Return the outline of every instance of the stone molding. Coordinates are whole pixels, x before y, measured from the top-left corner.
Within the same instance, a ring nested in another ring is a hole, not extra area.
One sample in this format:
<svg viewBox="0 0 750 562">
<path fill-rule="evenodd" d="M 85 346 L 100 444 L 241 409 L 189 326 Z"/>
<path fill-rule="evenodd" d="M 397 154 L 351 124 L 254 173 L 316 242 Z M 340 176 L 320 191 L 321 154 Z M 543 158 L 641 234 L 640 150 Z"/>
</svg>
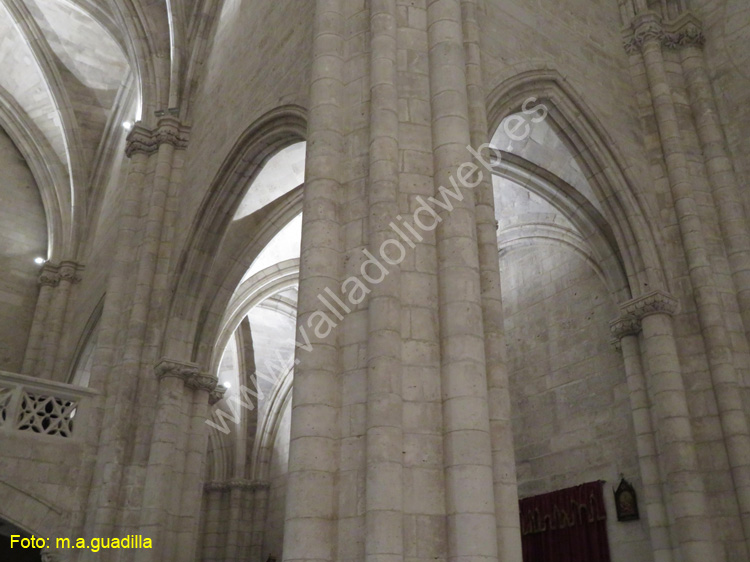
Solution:
<svg viewBox="0 0 750 562">
<path fill-rule="evenodd" d="M 672 23 L 670 32 L 666 33 L 664 39 L 664 44 L 667 48 L 676 49 L 693 46 L 701 48 L 705 45 L 706 39 L 703 33 L 700 20 L 691 13 L 686 13 L 684 16 Z"/>
<path fill-rule="evenodd" d="M 77 274 L 83 267 L 76 263 L 71 261 L 64 261 L 60 263 L 59 272 L 60 280 L 68 282 L 72 284 L 76 284 L 80 282 L 82 278 Z"/>
<path fill-rule="evenodd" d="M 162 144 L 169 144 L 178 149 L 184 149 L 188 146 L 190 128 L 180 123 L 178 118 L 168 115 L 160 118 L 155 129 L 149 129 L 139 122 L 135 124 L 127 137 L 125 153 L 130 158 L 134 154 L 139 153 L 149 155 L 155 153 Z"/>
<path fill-rule="evenodd" d="M 270 482 L 265 481 L 241 479 L 237 478 L 221 482 L 217 481 L 208 482 L 204 484 L 204 490 L 207 492 L 217 491 L 224 492 L 235 489 L 256 491 L 257 490 L 268 490 L 270 487 Z"/>
<path fill-rule="evenodd" d="M 615 345 L 619 344 L 620 340 L 627 336 L 636 335 L 641 332 L 641 323 L 640 319 L 632 316 L 624 315 L 610 322 L 610 331 L 615 339 L 614 343 Z"/>
<path fill-rule="evenodd" d="M 640 321 L 647 316 L 655 314 L 666 314 L 671 316 L 675 314 L 678 306 L 678 300 L 665 292 L 660 290 L 657 290 L 623 303 L 620 307 L 623 317 L 630 317 Z"/>
<path fill-rule="evenodd" d="M 210 391 L 209 396 L 209 404 L 213 406 L 215 404 L 221 400 L 224 396 L 226 392 L 226 388 L 222 386 L 217 384 L 217 385 L 214 389 Z"/>
<path fill-rule="evenodd" d="M 45 286 L 55 287 L 59 284 L 60 278 L 59 268 L 49 263 L 45 263 L 45 264 L 42 268 L 38 281 L 40 285 Z"/>
<path fill-rule="evenodd" d="M 43 286 L 57 287 L 61 281 L 65 281 L 71 284 L 78 284 L 81 280 L 79 273 L 83 268 L 83 266 L 73 261 L 62 261 L 59 265 L 55 265 L 49 262 L 45 263 L 39 277 L 39 284 Z"/>
<path fill-rule="evenodd" d="M 700 20 L 692 12 L 687 12 L 672 22 L 663 23 L 658 15 L 653 12 L 647 12 L 636 17 L 633 22 L 632 27 L 624 32 L 624 49 L 629 54 L 634 54 L 642 51 L 644 45 L 650 40 L 658 40 L 663 47 L 671 49 L 677 49 L 690 46 L 701 47 L 705 44 L 705 38 Z"/>
<path fill-rule="evenodd" d="M 613 338 L 611 343 L 616 349 L 621 349 L 621 340 L 627 336 L 638 335 L 642 329 L 642 319 L 650 315 L 659 314 L 675 315 L 678 305 L 678 300 L 665 292 L 657 290 L 620 304 L 621 316 L 610 322 L 610 328 Z"/>
<path fill-rule="evenodd" d="M 196 364 L 180 362 L 167 359 L 161 359 L 155 367 L 155 374 L 159 380 L 170 377 L 181 379 L 187 387 L 197 390 L 204 390 L 210 394 L 216 389 L 218 382 L 217 377 L 201 371 L 200 366 Z"/>
<path fill-rule="evenodd" d="M 634 19 L 632 25 L 632 31 L 628 31 L 628 38 L 624 45 L 625 49 L 628 54 L 633 54 L 642 50 L 645 44 L 651 41 L 657 41 L 662 42 L 664 37 L 665 31 L 660 17 L 655 12 L 645 12 Z"/>
</svg>

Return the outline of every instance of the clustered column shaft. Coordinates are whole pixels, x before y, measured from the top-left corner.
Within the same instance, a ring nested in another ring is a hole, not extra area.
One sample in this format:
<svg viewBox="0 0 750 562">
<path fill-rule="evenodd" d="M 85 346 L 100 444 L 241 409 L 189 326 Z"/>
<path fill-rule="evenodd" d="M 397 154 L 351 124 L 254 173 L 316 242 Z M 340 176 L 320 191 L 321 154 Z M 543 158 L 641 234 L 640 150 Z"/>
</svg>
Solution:
<svg viewBox="0 0 750 562">
<path fill-rule="evenodd" d="M 744 409 L 724 314 L 710 260 L 702 225 L 694 195 L 688 163 L 667 75 L 662 47 L 664 31 L 658 16 L 649 12 L 638 15 L 633 23 L 635 38 L 641 48 L 671 189 L 691 281 L 695 292 L 698 316 L 707 350 L 709 369 L 714 389 L 740 513 L 747 538 L 750 534 L 750 431 Z"/>
<path fill-rule="evenodd" d="M 124 200 L 121 209 L 115 265 L 109 281 L 92 373 L 92 383 L 106 388 L 106 399 L 93 474 L 96 485 L 91 493 L 84 535 L 102 536 L 131 533 L 142 527 L 153 531 L 156 548 L 148 554 L 156 556 L 190 558 L 195 550 L 196 510 L 200 504 L 200 460 L 205 452 L 201 442 L 204 432 L 195 418 L 205 418 L 206 407 L 196 395 L 203 394 L 203 403 L 208 401 L 208 388 L 185 391 L 171 377 L 159 384 L 157 403 L 152 402 L 156 383 L 153 379 L 154 352 L 159 343 L 159 318 L 167 277 L 171 231 L 168 225 L 170 207 L 180 180 L 181 155 L 186 147 L 188 131 L 174 116 L 163 116 L 153 130 L 137 123 L 129 135 L 126 153 L 131 159 Z M 141 407 L 152 411 L 155 405 L 157 422 L 151 426 L 138 415 Z M 184 494 L 160 492 L 181 485 L 187 487 Z M 136 432 L 128 432 L 130 418 L 140 420 Z M 189 538 L 183 534 L 191 528 L 194 533 Z"/>
<path fill-rule="evenodd" d="M 511 423 L 511 404 L 505 352 L 504 321 L 493 187 L 492 177 L 482 167 L 483 163 L 475 162 L 482 174 L 480 183 L 474 190 L 476 201 L 475 211 L 476 215 L 480 281 L 487 375 L 493 472 L 498 541 L 498 550 L 501 560 L 520 561 L 522 557 L 515 456 Z M 480 32 L 477 0 L 462 0 L 466 57 L 468 104 L 472 147 L 481 147 L 488 142 L 487 106 L 482 78 Z"/>
<path fill-rule="evenodd" d="M 403 528 L 403 419 L 401 357 L 402 338 L 401 327 L 400 266 L 396 263 L 390 266 L 388 275 L 380 283 L 373 285 L 368 304 L 366 450 L 366 484 L 365 559 L 374 562 L 398 562 L 404 559 Z M 389 225 L 399 213 L 399 128 L 397 78 L 397 21 L 395 0 L 373 0 L 370 4 L 370 130 L 368 204 L 369 209 L 368 228 L 370 251 L 375 255 L 384 255 L 387 244 L 394 236 Z"/>
<path fill-rule="evenodd" d="M 339 209 L 341 194 L 341 160 L 343 152 L 343 0 L 317 0 L 315 10 L 310 98 L 309 141 L 307 146 L 298 307 L 298 325 L 309 331 L 307 322 L 320 306 L 317 296 L 327 287 L 340 287 L 341 256 Z M 285 560 L 334 560 L 335 528 L 334 496 L 338 454 L 339 355 L 335 335 L 326 340 L 310 333 L 310 342 L 314 349 L 310 353 L 298 348 L 294 381 L 283 556 Z"/>
<path fill-rule="evenodd" d="M 441 377 L 443 397 L 444 452 L 449 560 L 497 560 L 498 551 L 489 420 L 487 380 L 474 198 L 471 190 L 459 185 L 463 197 L 449 213 L 443 210 L 437 232 L 439 313 L 441 342 Z M 427 15 L 435 188 L 451 187 L 450 178 L 464 164 L 472 160 L 467 149 L 470 145 L 466 73 L 461 10 L 459 0 L 432 0 L 427 3 Z"/>
<path fill-rule="evenodd" d="M 640 319 L 625 316 L 612 323 L 612 330 L 617 342 L 621 347 L 627 380 L 642 482 L 644 489 L 644 496 L 655 562 L 672 562 L 674 558 L 669 528 L 669 521 L 662 489 L 662 479 L 658 459 L 658 449 L 652 419 L 646 377 L 643 371 L 638 335 L 641 330 Z"/>
<path fill-rule="evenodd" d="M 684 562 L 698 562 L 717 559 L 716 547 L 709 522 L 706 494 L 699 467 L 684 385 L 672 325 L 672 316 L 676 308 L 676 301 L 665 293 L 657 291 L 625 303 L 621 308 L 624 317 L 641 322 L 645 357 L 648 368 L 647 387 L 656 425 L 660 457 L 662 461 L 672 515 L 674 519 L 677 538 Z M 632 374 L 633 362 L 628 361 Z"/>
<path fill-rule="evenodd" d="M 42 346 L 45 333 L 45 320 L 48 313 L 54 290 L 59 285 L 60 277 L 58 268 L 48 263 L 43 267 L 39 277 L 40 290 L 36 305 L 23 365 L 22 372 L 28 374 L 36 374 L 37 370 L 37 366 L 41 361 Z"/>
<path fill-rule="evenodd" d="M 39 278 L 40 289 L 23 364 L 22 371 L 28 374 L 67 383 L 66 378 L 68 373 L 66 369 L 67 357 L 62 351 L 63 338 L 66 316 L 73 286 L 81 280 L 77 273 L 82 267 L 73 261 L 62 261 L 59 265 L 45 264 Z"/>
</svg>

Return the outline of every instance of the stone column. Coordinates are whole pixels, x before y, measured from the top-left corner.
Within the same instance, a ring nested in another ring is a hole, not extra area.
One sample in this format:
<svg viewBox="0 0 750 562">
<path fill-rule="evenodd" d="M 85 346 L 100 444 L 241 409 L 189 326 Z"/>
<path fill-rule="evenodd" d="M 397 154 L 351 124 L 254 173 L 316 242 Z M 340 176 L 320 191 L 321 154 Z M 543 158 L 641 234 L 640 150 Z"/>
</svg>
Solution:
<svg viewBox="0 0 750 562">
<path fill-rule="evenodd" d="M 223 396 L 225 389 L 217 385 L 218 379 L 202 373 L 186 381 L 186 386 L 192 390 L 192 403 L 186 404 L 188 411 L 187 422 L 189 426 L 185 448 L 184 462 L 178 465 L 178 470 L 182 470 L 182 480 L 179 496 L 179 512 L 176 527 L 177 560 L 192 560 L 198 551 L 200 524 L 199 516 L 203 493 L 203 485 L 205 476 L 204 465 L 208 443 L 208 430 L 205 423 L 209 416 L 210 405 L 214 404 Z"/>
<path fill-rule="evenodd" d="M 60 279 L 59 268 L 47 262 L 43 267 L 39 277 L 40 292 L 38 297 L 23 363 L 22 372 L 28 375 L 37 375 L 37 366 L 42 360 L 42 346 L 46 328 L 45 324 L 54 290 L 58 286 Z"/>
<path fill-rule="evenodd" d="M 146 345 L 155 345 L 150 335 L 160 336 L 154 311 L 159 308 L 158 298 L 165 288 L 156 285 L 167 283 L 166 275 L 158 276 L 157 272 L 164 268 L 164 241 L 170 230 L 165 226 L 169 193 L 175 187 L 172 176 L 172 164 L 175 151 L 186 149 L 189 130 L 171 115 L 160 118 L 154 130 L 137 123 L 128 137 L 127 153 L 131 161 L 121 213 L 114 267 L 109 280 L 100 327 L 100 335 L 92 371 L 92 383 L 106 388 L 106 399 L 93 478 L 94 484 L 87 513 L 86 532 L 92 536 L 106 536 L 116 532 L 132 532 L 139 516 L 133 506 L 140 501 L 138 494 L 144 472 L 139 464 L 146 462 L 143 457 L 135 461 L 134 454 L 146 455 L 147 447 L 136 447 L 144 423 L 138 412 L 140 408 L 153 410 L 155 385 L 151 376 L 152 362 L 144 362 Z M 125 511 L 131 512 L 126 522 Z M 126 510 L 123 503 L 131 504 Z"/>
<path fill-rule="evenodd" d="M 644 375 L 638 336 L 641 331 L 640 320 L 634 317 L 624 316 L 611 323 L 611 328 L 616 343 L 622 352 L 627 380 L 642 482 L 644 490 L 643 494 L 648 520 L 652 548 L 654 553 L 654 562 L 673 562 L 673 550 L 669 529 L 669 521 L 662 490 L 662 479 L 659 466 L 659 453 L 652 423 L 652 414 L 645 375 Z"/>
<path fill-rule="evenodd" d="M 696 448 L 672 325 L 672 318 L 678 302 L 666 293 L 655 291 L 621 305 L 622 316 L 640 322 L 642 327 L 644 352 L 648 370 L 648 394 L 652 405 L 661 465 L 663 469 L 669 504 L 674 523 L 677 538 L 684 562 L 701 562 L 718 559 L 707 506 L 705 489 L 698 463 Z"/>
<path fill-rule="evenodd" d="M 94 439 L 98 444 L 94 462 L 91 490 L 84 525 L 84 532 L 91 536 L 106 536 L 113 532 L 117 513 L 117 498 L 124 462 L 124 446 L 119 444 L 129 426 L 117 412 L 124 404 L 127 398 L 127 386 L 133 382 L 113 375 L 120 352 L 130 289 L 132 285 L 131 276 L 136 260 L 135 249 L 137 245 L 136 232 L 138 228 L 150 145 L 144 141 L 150 138 L 150 131 L 140 124 L 136 124 L 128 137 L 126 154 L 130 159 L 123 200 L 120 206 L 118 218 L 118 242 L 116 246 L 112 269 L 107 284 L 106 297 L 99 326 L 99 334 L 92 367 L 91 386 L 107 389 L 101 421 L 101 430 Z M 104 423 L 105 416 L 109 423 Z"/>
<path fill-rule="evenodd" d="M 522 560 L 522 553 L 515 457 L 511 421 L 511 405 L 505 353 L 504 321 L 492 175 L 486 167 L 491 158 L 485 155 L 483 161 L 477 161 L 479 185 L 475 188 L 477 233 L 479 253 L 480 281 L 488 386 L 490 428 L 492 443 L 492 457 L 499 558 L 506 562 Z M 478 149 L 489 142 L 485 94 L 482 77 L 479 13 L 478 0 L 462 0 L 466 60 L 467 92 L 472 146 Z"/>
<path fill-rule="evenodd" d="M 681 47 L 679 51 L 700 142 L 731 270 L 746 336 L 750 338 L 750 234 L 737 179 L 727 151 L 715 101 L 711 87 L 702 47 L 704 39 L 696 20 L 689 18 L 680 32 L 669 37 L 672 44 Z M 738 386 L 735 381 L 729 380 L 717 389 L 717 399 L 723 412 L 722 423 L 743 525 L 746 542 L 750 543 L 750 434 Z"/>
<path fill-rule="evenodd" d="M 243 554 L 240 547 L 241 540 L 239 535 L 247 530 L 242 528 L 241 524 L 242 508 L 242 498 L 244 490 L 239 481 L 229 481 L 229 504 L 227 524 L 227 539 L 225 549 L 225 562 L 232 562 L 241 560 Z"/>
<path fill-rule="evenodd" d="M 190 444 L 182 439 L 183 434 L 193 436 L 193 431 L 208 432 L 203 422 L 206 418 L 207 410 L 192 412 L 195 402 L 205 402 L 207 407 L 209 393 L 217 386 L 218 378 L 203 373 L 196 364 L 178 362 L 164 359 L 155 368 L 159 384 L 157 411 L 144 485 L 140 527 L 143 535 L 152 539 L 154 548 L 138 555 L 138 560 L 189 560 L 194 556 L 197 543 L 197 521 L 200 505 L 200 463 L 196 463 L 195 450 L 191 456 Z M 205 454 L 205 439 L 200 441 L 193 447 L 203 445 L 199 454 Z"/>
<path fill-rule="evenodd" d="M 724 320 L 724 316 L 696 202 L 694 198 L 690 172 L 667 76 L 662 49 L 665 33 L 658 16 L 649 12 L 638 15 L 633 23 L 634 37 L 632 45 L 637 46 L 642 52 L 673 198 L 691 282 L 694 291 L 700 325 L 707 352 L 709 367 L 731 470 L 746 538 L 750 536 L 750 431 L 745 413 L 729 337 Z"/>
<path fill-rule="evenodd" d="M 730 159 L 714 96 L 702 47 L 705 41 L 699 22 L 694 16 L 688 15 L 682 20 L 680 29 L 666 37 L 669 46 L 678 49 L 692 108 L 703 156 L 717 211 L 738 300 L 746 335 L 750 338 L 750 236 L 747 219 L 736 175 Z"/>
<path fill-rule="evenodd" d="M 380 283 L 373 285 L 368 305 L 366 448 L 366 473 L 365 560 L 373 562 L 399 562 L 404 558 L 403 529 L 403 448 L 402 351 L 400 281 L 400 261 L 390 264 L 389 273 Z M 390 256 L 396 260 L 405 249 L 401 243 L 391 244 L 394 235 L 389 225 L 399 213 L 399 133 L 398 94 L 396 86 L 397 60 L 397 17 L 395 0 L 373 0 L 370 4 L 370 128 L 368 197 L 369 217 L 369 244 L 372 255 Z"/>
<path fill-rule="evenodd" d="M 474 197 L 473 192 L 458 181 L 462 200 L 455 200 L 451 211 L 439 209 L 440 223 L 437 228 L 438 283 L 441 348 L 441 378 L 443 398 L 444 453 L 447 519 L 448 559 L 454 561 L 497 560 L 498 546 L 488 405 L 488 388 Z M 450 178 L 467 176 L 466 162 L 471 166 L 467 86 L 461 8 L 459 0 L 428 0 L 427 17 L 435 189 L 438 196 L 441 187 L 452 189 Z"/>
<path fill-rule="evenodd" d="M 220 515 L 222 491 L 222 485 L 216 482 L 208 482 L 204 488 L 204 501 L 206 502 L 205 515 L 205 523 L 203 527 L 203 546 L 200 560 L 203 562 L 218 562 L 222 560 L 220 555 L 222 548 L 219 541 L 221 520 Z"/>
<path fill-rule="evenodd" d="M 249 552 L 247 559 L 250 562 L 266 562 L 261 560 L 263 543 L 265 534 L 265 526 L 268 506 L 268 502 L 270 487 L 270 483 L 263 481 L 254 481 L 252 484 L 253 497 L 252 506 L 253 510 Z"/>
<path fill-rule="evenodd" d="M 317 0 L 315 5 L 308 129 L 298 305 L 298 327 L 309 335 L 311 348 L 298 348 L 294 380 L 283 556 L 285 561 L 329 561 L 335 558 L 336 517 L 335 498 L 338 453 L 339 357 L 336 336 L 319 337 L 312 328 L 316 322 L 313 316 L 321 307 L 317 298 L 325 287 L 340 287 L 341 253 L 339 210 L 342 178 L 343 126 L 343 0 Z"/>
<path fill-rule="evenodd" d="M 53 293 L 45 319 L 45 331 L 42 349 L 42 353 L 37 370 L 37 375 L 43 378 L 61 381 L 65 378 L 65 373 L 61 373 L 55 370 L 62 367 L 65 361 L 58 361 L 58 358 L 65 359 L 60 355 L 60 350 L 66 313 L 72 285 L 81 281 L 77 273 L 80 267 L 75 262 L 63 261 L 58 268 L 59 276 L 59 282 Z"/>
</svg>

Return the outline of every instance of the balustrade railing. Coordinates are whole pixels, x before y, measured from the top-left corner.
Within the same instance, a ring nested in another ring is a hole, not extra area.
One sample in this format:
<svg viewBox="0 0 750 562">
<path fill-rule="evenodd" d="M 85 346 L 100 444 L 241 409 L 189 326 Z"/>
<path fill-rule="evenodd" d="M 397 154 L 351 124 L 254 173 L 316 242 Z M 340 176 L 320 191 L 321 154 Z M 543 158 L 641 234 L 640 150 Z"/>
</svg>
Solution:
<svg viewBox="0 0 750 562">
<path fill-rule="evenodd" d="M 97 393 L 91 389 L 36 378 L 18 374 L 0 371 L 0 436 L 6 432 L 28 432 L 65 438 L 72 437 L 76 427 L 81 421 L 86 401 L 91 399 Z"/>
</svg>

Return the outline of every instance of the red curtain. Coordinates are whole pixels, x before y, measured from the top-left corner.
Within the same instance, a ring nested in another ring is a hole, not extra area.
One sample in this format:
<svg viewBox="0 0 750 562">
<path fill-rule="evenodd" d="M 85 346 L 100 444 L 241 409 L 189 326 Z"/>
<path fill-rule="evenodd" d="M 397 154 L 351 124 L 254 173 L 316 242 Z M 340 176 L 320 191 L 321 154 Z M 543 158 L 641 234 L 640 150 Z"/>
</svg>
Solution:
<svg viewBox="0 0 750 562">
<path fill-rule="evenodd" d="M 606 527 L 606 517 L 602 489 L 603 482 L 593 482 L 521 500 L 519 501 L 524 562 L 610 562 L 609 548 Z"/>
</svg>

